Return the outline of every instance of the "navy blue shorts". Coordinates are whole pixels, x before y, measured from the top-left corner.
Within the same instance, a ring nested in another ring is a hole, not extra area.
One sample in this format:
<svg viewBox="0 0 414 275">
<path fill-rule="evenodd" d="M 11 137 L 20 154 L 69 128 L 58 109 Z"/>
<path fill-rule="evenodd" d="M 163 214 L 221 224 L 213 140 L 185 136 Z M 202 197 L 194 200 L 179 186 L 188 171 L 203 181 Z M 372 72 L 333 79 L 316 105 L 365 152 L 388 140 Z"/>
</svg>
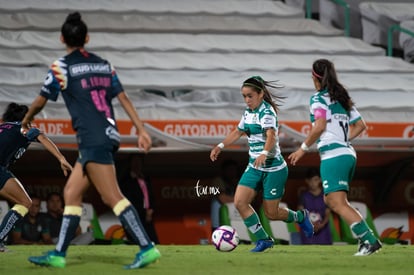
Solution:
<svg viewBox="0 0 414 275">
<path fill-rule="evenodd" d="M 11 178 L 15 178 L 15 177 L 6 167 L 0 166 L 0 191 L 3 188 L 7 181 Z"/>
<path fill-rule="evenodd" d="M 97 163 L 102 164 L 114 164 L 114 157 L 116 150 L 117 152 L 117 146 L 112 149 L 108 149 L 104 147 L 97 147 L 95 148 L 91 148 L 79 149 L 79 156 L 77 160 L 82 166 L 83 170 L 85 171 L 86 164 L 89 162 Z"/>
</svg>

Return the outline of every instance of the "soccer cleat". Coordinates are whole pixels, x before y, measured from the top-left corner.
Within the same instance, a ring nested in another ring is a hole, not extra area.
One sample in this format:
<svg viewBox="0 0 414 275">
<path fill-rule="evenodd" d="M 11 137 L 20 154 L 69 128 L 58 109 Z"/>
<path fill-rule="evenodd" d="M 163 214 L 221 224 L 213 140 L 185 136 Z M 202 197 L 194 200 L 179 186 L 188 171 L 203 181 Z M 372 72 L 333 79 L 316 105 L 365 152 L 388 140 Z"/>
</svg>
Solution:
<svg viewBox="0 0 414 275">
<path fill-rule="evenodd" d="M 49 251 L 42 256 L 33 256 L 28 258 L 28 260 L 32 263 L 36 265 L 43 266 L 48 266 L 55 267 L 64 268 L 66 264 L 66 260 L 65 257 L 56 255 L 56 251 Z"/>
<path fill-rule="evenodd" d="M 358 239 L 358 246 L 357 253 L 360 252 L 365 245 L 365 243 L 360 239 Z"/>
<path fill-rule="evenodd" d="M 367 256 L 380 251 L 382 247 L 382 245 L 380 241 L 378 240 L 373 244 L 371 244 L 367 241 L 359 245 L 359 250 L 358 252 L 353 255 L 355 256 Z"/>
<path fill-rule="evenodd" d="M 269 248 L 272 248 L 274 244 L 274 240 L 271 238 L 267 239 L 257 240 L 256 247 L 249 251 L 254 252 L 262 252 Z"/>
<path fill-rule="evenodd" d="M 307 238 L 311 238 L 313 236 L 314 232 L 314 227 L 310 219 L 309 211 L 307 209 L 303 209 L 305 210 L 302 210 L 303 214 L 303 221 L 300 223 L 298 223 L 300 227 L 304 233 Z"/>
<path fill-rule="evenodd" d="M 7 248 L 3 242 L 0 242 L 0 253 L 3 252 L 9 252 L 8 248 Z"/>
<path fill-rule="evenodd" d="M 133 263 L 129 265 L 124 266 L 125 269 L 133 269 L 142 268 L 153 262 L 157 261 L 161 256 L 161 254 L 157 248 L 153 246 L 153 247 L 150 248 L 146 250 L 140 252 L 136 254 L 136 257 Z"/>
</svg>

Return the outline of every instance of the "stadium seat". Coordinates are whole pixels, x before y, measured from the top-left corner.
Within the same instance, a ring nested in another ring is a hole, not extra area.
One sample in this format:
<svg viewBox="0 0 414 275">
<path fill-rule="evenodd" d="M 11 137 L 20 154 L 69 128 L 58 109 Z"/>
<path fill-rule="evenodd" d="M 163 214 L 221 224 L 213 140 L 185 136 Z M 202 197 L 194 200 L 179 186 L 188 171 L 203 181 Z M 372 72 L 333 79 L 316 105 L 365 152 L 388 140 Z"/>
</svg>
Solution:
<svg viewBox="0 0 414 275">
<path fill-rule="evenodd" d="M 378 239 L 380 237 L 379 236 L 375 226 L 371 212 L 365 203 L 361 202 L 354 201 L 350 201 L 350 204 L 359 211 L 362 216 L 365 220 L 367 224 L 372 230 L 374 234 Z M 346 223 L 344 219 L 340 217 L 339 219 L 341 236 L 342 240 L 343 241 L 350 244 L 356 244 L 358 241 L 357 237 L 354 234 L 351 230 L 349 225 Z"/>
<path fill-rule="evenodd" d="M 165 92 L 161 90 L 151 89 L 146 89 L 142 90 L 146 93 L 148 93 L 153 94 L 158 96 L 167 97 L 167 96 Z"/>
<path fill-rule="evenodd" d="M 82 16 L 88 24 L 92 39 L 86 48 L 111 61 L 136 108 L 141 110 L 145 120 L 160 120 L 183 119 L 182 113 L 189 114 L 195 119 L 222 119 L 238 120 L 240 109 L 244 104 L 239 92 L 240 81 L 260 71 L 264 79 L 275 80 L 280 79 L 284 87 L 283 91 L 289 97 L 282 115 L 292 121 L 301 121 L 309 114 L 306 98 L 313 89 L 309 82 L 309 66 L 316 59 L 324 55 L 335 60 L 335 65 L 348 89 L 353 92 L 361 113 L 368 117 L 387 122 L 399 121 L 403 117 L 408 117 L 413 99 L 413 66 L 401 60 L 386 57 L 384 48 L 372 46 L 360 39 L 344 37 L 341 31 L 330 26 L 324 26 L 319 21 L 304 19 L 303 0 L 291 0 L 286 2 L 301 2 L 301 8 L 289 6 L 282 1 L 227 1 L 224 7 L 220 1 L 198 1 L 180 0 L 171 5 L 165 0 L 145 3 L 130 1 L 115 4 L 108 0 L 104 0 L 107 6 L 98 1 L 91 1 L 87 9 L 82 8 Z M 3 15 L 0 19 L 0 83 L 0 109 L 13 100 L 30 105 L 34 90 L 39 89 L 45 76 L 45 71 L 51 62 L 62 55 L 62 45 L 59 40 L 61 21 L 69 10 L 75 11 L 78 4 L 58 4 L 47 1 L 38 1 L 35 8 L 29 0 L 23 0 L 18 3 L 5 1 L 2 7 Z M 67 119 L 68 113 L 61 99 L 43 111 L 45 117 Z M 120 120 L 129 119 L 118 104 L 114 104 L 114 110 Z M 347 0 L 350 5 L 356 7 L 358 0 Z M 381 96 L 372 97 L 372 91 L 381 92 Z M 359 23 L 359 18 L 350 23 Z M 180 92 L 192 89 L 191 93 Z"/>
<path fill-rule="evenodd" d="M 243 220 L 238 211 L 235 207 L 234 203 L 226 203 L 221 206 L 220 211 L 220 224 L 223 225 L 229 225 L 233 227 L 237 232 L 241 241 L 244 242 L 254 242 L 257 240 L 255 236 L 250 232 L 248 230 Z"/>
<path fill-rule="evenodd" d="M 345 1 L 349 8 L 349 10 L 338 4 L 339 1 L 325 0 L 319 0 L 319 8 L 320 22 L 327 26 L 334 26 L 341 29 L 345 28 L 346 22 L 345 18 L 348 11 L 349 15 L 350 37 L 362 38 L 363 34 L 362 25 L 362 12 L 360 9 L 360 4 L 366 2 L 389 2 L 389 3 L 393 2 L 408 3 L 412 2 L 412 0 L 400 0 L 396 1 L 386 0 L 372 0 L 368 1 L 354 0 L 347 0 Z M 387 20 L 383 20 L 387 22 Z"/>
<path fill-rule="evenodd" d="M 365 42 L 375 45 L 379 45 L 386 48 L 388 44 L 388 31 L 391 26 L 400 24 L 404 20 L 414 20 L 414 3 L 411 1 L 407 2 L 401 1 L 396 1 L 393 3 L 390 1 L 382 3 L 366 1 L 359 4 L 359 8 L 361 15 L 362 37 Z M 391 38 L 393 42 L 393 48 L 400 50 L 402 49 L 399 43 L 399 36 L 398 32 L 394 32 Z"/>
<path fill-rule="evenodd" d="M 190 93 L 193 91 L 190 89 L 176 89 L 171 91 L 172 97 L 177 98 L 175 97 L 179 97 Z"/>
<path fill-rule="evenodd" d="M 404 54 L 404 58 L 407 62 L 414 63 L 414 37 L 404 32 L 400 32 L 399 37 L 399 43 L 401 46 L 403 50 Z M 401 21 L 400 25 L 402 28 L 411 32 L 414 32 L 414 20 L 407 20 L 402 22 Z"/>
<path fill-rule="evenodd" d="M 271 235 L 271 237 L 275 239 L 276 243 L 283 244 L 292 244 L 297 243 L 293 235 L 299 233 L 298 229 L 294 223 L 287 223 L 283 221 L 279 221 L 269 220 L 265 214 L 262 206 L 259 211 L 259 216 L 264 229 Z M 279 205 L 280 208 L 287 208 L 287 204 L 283 202 L 280 202 Z"/>
</svg>

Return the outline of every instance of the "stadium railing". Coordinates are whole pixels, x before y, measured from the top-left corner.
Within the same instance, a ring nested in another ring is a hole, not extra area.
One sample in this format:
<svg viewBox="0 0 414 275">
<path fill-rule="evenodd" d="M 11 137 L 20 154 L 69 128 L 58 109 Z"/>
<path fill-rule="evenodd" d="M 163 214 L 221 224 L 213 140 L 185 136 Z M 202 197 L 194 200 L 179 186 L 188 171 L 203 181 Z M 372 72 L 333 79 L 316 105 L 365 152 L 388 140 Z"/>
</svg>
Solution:
<svg viewBox="0 0 414 275">
<path fill-rule="evenodd" d="M 402 27 L 398 24 L 396 24 L 389 27 L 387 34 L 387 56 L 393 56 L 393 33 L 396 31 L 402 32 L 414 37 L 414 32 Z"/>
</svg>

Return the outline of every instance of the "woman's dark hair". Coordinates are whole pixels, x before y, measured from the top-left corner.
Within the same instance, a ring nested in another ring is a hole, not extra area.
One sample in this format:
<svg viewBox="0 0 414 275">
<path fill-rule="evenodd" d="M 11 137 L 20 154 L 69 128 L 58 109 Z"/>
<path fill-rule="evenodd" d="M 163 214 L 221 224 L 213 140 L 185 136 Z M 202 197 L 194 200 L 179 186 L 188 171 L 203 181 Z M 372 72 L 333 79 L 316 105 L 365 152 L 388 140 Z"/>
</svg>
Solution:
<svg viewBox="0 0 414 275">
<path fill-rule="evenodd" d="M 69 14 L 66 19 L 61 28 L 61 32 L 64 39 L 65 43 L 68 47 L 83 47 L 85 43 L 86 36 L 88 32 L 88 28 L 84 22 L 81 18 L 80 12 L 75 12 Z"/>
<path fill-rule="evenodd" d="M 271 93 L 268 88 L 272 88 L 276 89 L 284 87 L 283 86 L 276 83 L 279 81 L 266 81 L 262 78 L 259 76 L 253 76 L 244 81 L 242 87 L 249 86 L 259 94 L 262 90 L 264 94 L 263 99 L 271 105 L 277 114 L 279 112 L 279 108 L 280 104 L 278 104 L 278 101 L 282 101 L 285 97 L 279 96 L 277 96 Z"/>
<path fill-rule="evenodd" d="M 2 119 L 5 123 L 6 122 L 22 121 L 28 110 L 28 108 L 26 105 L 22 105 L 15 103 L 10 103 L 7 107 L 7 108 L 3 115 L 2 114 Z"/>
<path fill-rule="evenodd" d="M 319 59 L 314 62 L 312 68 L 313 69 L 312 74 L 321 84 L 321 89 L 327 89 L 331 100 L 339 102 L 345 110 L 349 112 L 354 104 L 351 98 L 348 93 L 348 92 L 338 80 L 335 68 L 333 63 L 328 60 L 324 59 Z"/>
</svg>

